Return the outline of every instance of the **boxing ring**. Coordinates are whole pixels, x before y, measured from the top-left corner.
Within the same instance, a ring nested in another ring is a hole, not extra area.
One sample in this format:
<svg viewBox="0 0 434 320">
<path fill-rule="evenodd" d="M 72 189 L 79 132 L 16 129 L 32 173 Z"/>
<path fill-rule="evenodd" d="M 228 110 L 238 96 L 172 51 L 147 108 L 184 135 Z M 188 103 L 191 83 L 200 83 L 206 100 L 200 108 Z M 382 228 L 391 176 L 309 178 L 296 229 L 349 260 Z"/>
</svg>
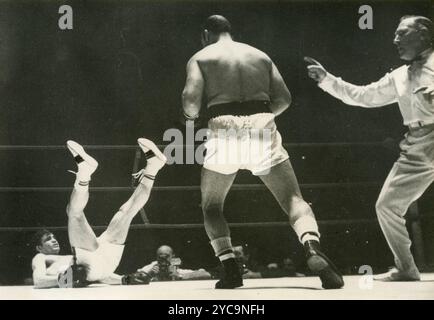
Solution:
<svg viewBox="0 0 434 320">
<path fill-rule="evenodd" d="M 20 286 L 0 287 L 0 300 L 18 299 L 29 300 L 35 299 L 42 300 L 156 300 L 365 300 L 414 300 L 434 299 L 434 273 L 429 274 L 422 274 L 421 282 L 403 282 L 387 283 L 367 280 L 360 276 L 344 276 L 345 288 L 336 290 L 322 290 L 319 278 L 313 277 L 304 277 L 265 279 L 245 279 L 243 287 L 232 290 L 213 290 L 215 280 L 180 281 L 162 282 L 152 282 L 148 285 L 126 286 L 93 285 L 87 288 L 67 289 L 34 289 L 30 286 Z"/>
<path fill-rule="evenodd" d="M 434 299 L 434 273 L 424 272 L 420 282 L 408 282 L 388 283 L 373 281 L 369 275 L 344 275 L 345 287 L 339 290 L 323 290 L 318 277 L 293 277 L 258 279 L 245 279 L 243 287 L 232 290 L 213 290 L 215 280 L 156 282 L 141 286 L 120 286 L 92 285 L 88 288 L 74 289 L 34 289 L 29 285 L 0 286 L 0 299 L 117 299 L 176 300 L 180 299 L 211 300 L 262 300 L 349 299 Z M 309 190 L 328 190 L 338 194 L 343 190 L 358 190 L 373 188 L 380 189 L 382 180 L 374 181 L 339 182 L 315 182 L 299 183 L 303 194 L 309 202 Z M 131 224 L 130 230 L 163 230 L 167 231 L 174 230 L 186 233 L 203 229 L 203 223 L 152 223 L 144 209 L 140 213 L 142 223 Z M 325 227 L 336 227 L 362 229 L 378 225 L 375 217 L 356 217 L 349 219 L 322 219 L 320 214 L 316 214 L 320 228 Z M 388 146 L 382 142 L 365 142 L 361 143 L 307 143 L 285 144 L 286 149 L 311 148 L 347 149 L 352 148 L 383 148 Z M 42 186 L 24 186 L 0 187 L 0 194 L 36 194 L 43 193 L 52 194 L 69 193 L 72 187 L 60 186 Z M 232 222 L 228 219 L 231 230 L 242 230 L 248 228 L 279 230 L 289 228 L 289 223 L 285 221 L 272 221 Z M 131 173 L 138 171 L 142 154 L 136 145 L 88 145 L 84 148 L 91 152 L 113 150 L 135 152 Z M 22 146 L 0 146 L 0 151 L 4 152 L 41 151 L 41 152 L 66 150 L 64 146 Z M 153 193 L 182 192 L 200 193 L 200 185 L 157 185 L 153 189 Z M 132 179 L 130 186 L 90 186 L 90 193 L 108 193 L 131 192 L 135 187 Z M 268 192 L 264 184 L 252 183 L 235 183 L 230 191 L 242 194 L 244 192 Z M 423 244 L 417 231 L 419 226 L 415 224 L 413 238 L 416 261 L 425 265 Z M 0 234 L 16 234 L 38 230 L 42 226 L 12 226 L 0 225 Z M 51 231 L 66 232 L 67 228 L 63 225 L 43 225 Z M 103 231 L 107 225 L 92 225 L 94 231 Z M 182 148 L 195 146 L 178 146 Z M 295 166 L 296 175 L 299 175 Z M 160 145 L 160 149 L 166 146 Z"/>
</svg>

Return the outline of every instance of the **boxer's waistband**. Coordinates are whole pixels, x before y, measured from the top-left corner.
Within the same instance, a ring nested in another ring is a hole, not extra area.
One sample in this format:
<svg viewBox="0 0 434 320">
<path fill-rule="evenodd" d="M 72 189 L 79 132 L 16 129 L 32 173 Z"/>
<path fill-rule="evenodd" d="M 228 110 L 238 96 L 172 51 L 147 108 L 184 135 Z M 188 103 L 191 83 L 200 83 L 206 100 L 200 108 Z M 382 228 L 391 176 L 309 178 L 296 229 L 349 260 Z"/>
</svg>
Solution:
<svg viewBox="0 0 434 320">
<path fill-rule="evenodd" d="M 272 113 L 269 107 L 270 105 L 270 101 L 252 100 L 253 101 L 233 102 L 213 105 L 208 108 L 209 118 L 211 119 L 220 116 L 228 115 L 235 116 L 247 116 L 262 113 Z"/>
</svg>

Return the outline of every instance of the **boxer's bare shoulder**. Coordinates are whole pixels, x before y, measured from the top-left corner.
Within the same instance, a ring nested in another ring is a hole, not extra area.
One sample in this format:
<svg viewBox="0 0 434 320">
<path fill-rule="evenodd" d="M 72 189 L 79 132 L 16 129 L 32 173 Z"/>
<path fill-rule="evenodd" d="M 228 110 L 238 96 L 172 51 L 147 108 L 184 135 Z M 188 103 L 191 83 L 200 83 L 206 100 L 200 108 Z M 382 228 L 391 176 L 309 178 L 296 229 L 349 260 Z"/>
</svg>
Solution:
<svg viewBox="0 0 434 320">
<path fill-rule="evenodd" d="M 68 265 L 70 264 L 72 260 L 72 256 L 70 255 L 48 255 L 41 253 L 37 253 L 32 260 L 32 266 L 33 270 L 34 270 L 39 267 L 43 266 L 46 268 L 48 268 L 59 265 Z"/>
<path fill-rule="evenodd" d="M 218 42 L 207 46 L 198 52 L 192 57 L 190 61 L 194 61 L 198 62 L 201 66 L 205 64 L 214 62 L 219 61 L 245 61 L 249 63 L 254 62 L 259 63 L 263 63 L 271 68 L 272 61 L 268 55 L 262 51 L 247 44 L 242 43 L 233 41 L 226 42 Z"/>
<path fill-rule="evenodd" d="M 46 262 L 46 255 L 41 253 L 39 253 L 35 255 L 32 260 L 32 268 L 34 269 L 36 268 L 43 263 L 45 266 Z"/>
<path fill-rule="evenodd" d="M 249 45 L 229 40 L 217 42 L 209 45 L 194 55 L 189 62 L 190 66 L 196 65 L 200 70 L 205 81 L 208 100 L 208 106 L 223 103 L 235 101 L 260 100 L 268 100 L 270 96 L 270 77 L 273 63 L 269 57 L 263 52 Z"/>
</svg>

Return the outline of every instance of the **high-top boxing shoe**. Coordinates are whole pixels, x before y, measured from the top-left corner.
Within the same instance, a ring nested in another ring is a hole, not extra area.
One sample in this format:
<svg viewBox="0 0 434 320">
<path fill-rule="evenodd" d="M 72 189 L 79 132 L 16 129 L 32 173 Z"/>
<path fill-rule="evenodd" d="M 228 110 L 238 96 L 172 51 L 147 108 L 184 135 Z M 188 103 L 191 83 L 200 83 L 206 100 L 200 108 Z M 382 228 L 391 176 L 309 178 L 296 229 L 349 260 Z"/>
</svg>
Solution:
<svg viewBox="0 0 434 320">
<path fill-rule="evenodd" d="M 243 286 L 243 282 L 239 266 L 234 258 L 229 258 L 221 262 L 224 268 L 224 273 L 221 279 L 216 283 L 215 288 L 218 289 L 232 289 Z"/>
<path fill-rule="evenodd" d="M 306 255 L 307 260 L 307 264 L 310 270 L 315 274 L 319 276 L 322 282 L 322 287 L 325 289 L 338 289 L 343 287 L 344 285 L 343 277 L 333 263 L 327 258 L 325 254 L 321 252 L 320 245 L 318 241 L 313 240 L 309 240 L 304 243 L 304 247 Z"/>
</svg>

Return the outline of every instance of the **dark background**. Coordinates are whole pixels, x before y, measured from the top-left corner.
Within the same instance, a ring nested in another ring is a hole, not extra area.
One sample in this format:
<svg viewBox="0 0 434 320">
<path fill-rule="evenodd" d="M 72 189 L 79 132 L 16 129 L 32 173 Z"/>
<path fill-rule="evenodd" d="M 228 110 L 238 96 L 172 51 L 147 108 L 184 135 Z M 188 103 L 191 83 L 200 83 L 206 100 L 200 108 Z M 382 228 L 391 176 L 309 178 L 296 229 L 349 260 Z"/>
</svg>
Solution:
<svg viewBox="0 0 434 320">
<path fill-rule="evenodd" d="M 379 271 L 392 264 L 392 258 L 375 218 L 374 205 L 382 183 L 397 155 L 396 145 L 405 131 L 397 105 L 371 110 L 346 106 L 323 92 L 307 77 L 303 56 L 308 55 L 316 58 L 332 73 L 356 84 L 362 84 L 377 80 L 388 71 L 400 65 L 392 40 L 399 18 L 406 14 L 434 15 L 431 1 L 373 2 L 341 1 L 268 2 L 204 1 L 4 1 L 0 2 L 0 160 L 0 284 L 18 284 L 31 274 L 30 265 L 33 249 L 28 244 L 32 231 L 12 230 L 7 227 L 66 226 L 65 207 L 71 190 L 50 192 L 33 191 L 13 192 L 7 187 L 70 187 L 74 178 L 65 171 L 75 166 L 65 149 L 21 149 L 2 147 L 14 145 L 63 145 L 68 138 L 89 145 L 133 145 L 139 136 L 145 136 L 161 144 L 164 131 L 175 126 L 178 117 L 187 61 L 200 47 L 200 27 L 206 17 L 216 13 L 224 15 L 232 22 L 235 39 L 252 45 L 267 53 L 279 68 L 293 96 L 293 105 L 276 121 L 285 143 L 318 142 L 385 142 L 383 146 L 356 145 L 352 146 L 290 146 L 289 150 L 294 168 L 301 183 L 373 182 L 365 186 L 321 188 L 303 187 L 303 193 L 321 222 L 322 240 L 326 251 L 346 273 L 355 273 L 360 265 L 369 264 Z M 131 230 L 119 272 L 130 272 L 152 260 L 156 247 L 162 244 L 171 244 L 188 267 L 210 266 L 216 265 L 204 229 Z M 232 234 L 234 241 L 246 244 L 262 263 L 276 261 L 286 255 L 291 256 L 303 271 L 302 252 L 292 231 L 285 227 L 267 228 L 233 228 Z M 199 191 L 156 191 L 145 208 L 152 223 L 202 223 Z M 253 191 L 233 191 L 227 198 L 226 211 L 229 222 L 286 221 L 286 218 L 267 190 Z M 129 186 L 135 150 L 104 150 L 92 151 L 101 164 L 93 179 L 93 186 L 115 187 Z M 92 192 L 87 214 L 91 225 L 106 225 L 115 211 L 130 196 L 128 192 Z M 199 185 L 200 169 L 199 165 L 171 165 L 161 172 L 156 186 Z M 427 260 L 433 259 L 433 191 L 429 190 L 419 202 Z M 63 31 L 58 28 L 58 7 L 69 3 L 74 9 L 74 29 Z M 358 29 L 359 6 L 370 3 L 374 12 L 374 30 Z M 69 253 L 66 231 L 58 231 L 57 235 L 63 247 L 62 254 Z M 257 179 L 242 172 L 235 183 L 259 183 Z M 353 219 L 372 219 L 373 223 L 351 224 L 344 222 Z M 139 216 L 134 222 L 142 223 Z"/>
</svg>

